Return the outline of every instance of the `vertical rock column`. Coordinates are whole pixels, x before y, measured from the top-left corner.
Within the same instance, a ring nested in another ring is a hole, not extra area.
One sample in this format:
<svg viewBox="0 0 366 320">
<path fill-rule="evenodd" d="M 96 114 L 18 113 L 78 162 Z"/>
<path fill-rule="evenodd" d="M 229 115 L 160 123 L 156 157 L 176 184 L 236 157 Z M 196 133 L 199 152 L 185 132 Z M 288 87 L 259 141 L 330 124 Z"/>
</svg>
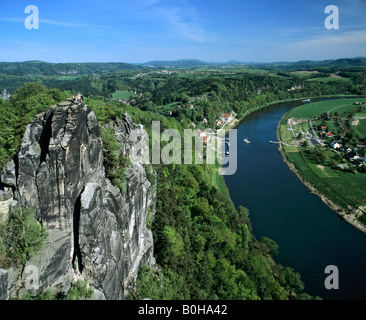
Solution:
<svg viewBox="0 0 366 320">
<path fill-rule="evenodd" d="M 0 269 L 0 300 L 7 300 L 8 298 L 8 273 L 6 270 L 2 269 Z"/>
</svg>

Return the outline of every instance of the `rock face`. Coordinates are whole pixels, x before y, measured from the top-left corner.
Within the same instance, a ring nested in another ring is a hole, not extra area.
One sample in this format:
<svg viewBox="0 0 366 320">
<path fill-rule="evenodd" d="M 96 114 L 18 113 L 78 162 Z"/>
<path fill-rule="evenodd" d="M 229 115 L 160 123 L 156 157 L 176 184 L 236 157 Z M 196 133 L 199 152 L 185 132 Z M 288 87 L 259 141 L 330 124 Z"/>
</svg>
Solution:
<svg viewBox="0 0 366 320">
<path fill-rule="evenodd" d="M 152 187 L 141 164 L 133 162 L 126 169 L 125 188 L 121 190 L 113 186 L 105 176 L 103 161 L 103 147 L 101 133 L 96 116 L 86 104 L 66 101 L 57 106 L 53 106 L 45 113 L 36 116 L 33 122 L 27 127 L 17 159 L 7 164 L 2 171 L 1 180 L 6 186 L 13 188 L 13 197 L 18 206 L 35 208 L 36 218 L 49 230 L 46 244 L 38 255 L 26 264 L 34 267 L 39 273 L 39 281 L 32 293 L 38 293 L 46 290 L 66 292 L 75 277 L 87 278 L 99 296 L 105 299 L 119 299 L 123 298 L 137 277 L 139 267 L 145 264 L 154 265 L 152 232 L 146 228 L 146 218 L 154 213 L 155 194 L 152 194 Z M 147 139 L 141 126 L 135 126 L 129 116 L 125 115 L 124 119 L 115 123 L 114 128 L 124 154 L 128 157 L 134 145 L 136 137 Z M 22 284 L 26 282 L 28 274 L 25 270 L 9 269 L 9 293 L 26 291 Z"/>
<path fill-rule="evenodd" d="M 8 298 L 8 293 L 7 289 L 8 283 L 8 273 L 6 270 L 0 269 L 0 300 L 7 300 Z"/>
</svg>

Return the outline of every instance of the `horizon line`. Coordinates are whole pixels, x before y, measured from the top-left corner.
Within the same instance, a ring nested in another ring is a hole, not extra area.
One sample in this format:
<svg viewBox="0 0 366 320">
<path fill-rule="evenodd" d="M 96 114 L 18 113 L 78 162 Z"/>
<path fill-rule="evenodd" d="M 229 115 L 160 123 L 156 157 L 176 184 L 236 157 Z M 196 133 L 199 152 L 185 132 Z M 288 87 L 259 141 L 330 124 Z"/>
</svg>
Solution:
<svg viewBox="0 0 366 320">
<path fill-rule="evenodd" d="M 16 63 L 37 62 L 53 64 L 128 64 L 135 65 L 146 64 L 155 62 L 168 62 L 191 61 L 195 61 L 210 64 L 210 63 L 215 64 L 226 64 L 232 62 L 244 64 L 264 64 L 287 63 L 308 62 L 318 62 L 333 61 L 345 59 L 366 59 L 366 56 L 356 56 L 354 57 L 344 57 L 324 59 L 317 60 L 315 59 L 309 59 L 295 60 L 291 61 L 289 60 L 267 61 L 242 61 L 235 59 L 231 59 L 227 61 L 206 61 L 201 59 L 193 58 L 181 58 L 169 60 L 168 59 L 156 60 L 157 59 L 144 62 L 137 62 L 115 61 L 90 61 L 80 62 L 82 61 L 74 62 L 53 62 L 42 60 L 34 60 L 12 61 L 0 61 L 0 63 Z"/>
</svg>

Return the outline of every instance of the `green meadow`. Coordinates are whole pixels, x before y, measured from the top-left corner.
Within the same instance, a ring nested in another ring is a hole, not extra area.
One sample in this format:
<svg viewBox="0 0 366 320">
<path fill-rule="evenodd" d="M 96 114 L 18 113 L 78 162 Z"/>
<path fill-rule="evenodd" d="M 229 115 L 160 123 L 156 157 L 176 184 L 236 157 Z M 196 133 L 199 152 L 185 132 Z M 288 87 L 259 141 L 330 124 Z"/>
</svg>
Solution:
<svg viewBox="0 0 366 320">
<path fill-rule="evenodd" d="M 311 103 L 302 105 L 292 110 L 288 114 L 288 118 L 294 118 L 303 119 L 314 118 L 328 112 L 332 113 L 337 111 L 340 115 L 341 114 L 355 107 L 354 102 L 366 102 L 366 98 L 355 98 L 353 99 L 340 99 L 324 101 Z"/>
<path fill-rule="evenodd" d="M 359 120 L 359 123 L 356 127 L 355 125 L 355 129 L 358 135 L 362 138 L 366 138 L 366 119 L 361 119 L 363 120 Z"/>
<path fill-rule="evenodd" d="M 120 99 L 124 100 L 125 99 L 129 99 L 131 96 L 134 97 L 137 95 L 132 93 L 131 93 L 128 91 L 115 91 L 117 92 L 113 93 L 112 97 L 115 99 Z"/>
</svg>

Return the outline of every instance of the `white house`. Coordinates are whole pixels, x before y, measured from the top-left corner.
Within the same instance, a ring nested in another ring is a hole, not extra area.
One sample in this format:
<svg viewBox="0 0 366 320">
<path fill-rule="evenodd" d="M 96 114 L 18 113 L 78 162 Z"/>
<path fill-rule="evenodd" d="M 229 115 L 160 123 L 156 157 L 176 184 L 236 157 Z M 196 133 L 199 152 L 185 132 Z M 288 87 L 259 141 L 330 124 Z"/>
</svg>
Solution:
<svg viewBox="0 0 366 320">
<path fill-rule="evenodd" d="M 334 149 L 339 149 L 343 146 L 342 145 L 336 142 L 332 141 L 330 144 L 330 146 Z"/>
<path fill-rule="evenodd" d="M 232 121 L 233 117 L 232 113 L 227 113 L 229 114 L 223 114 L 220 119 L 225 122 L 229 122 Z"/>
</svg>

